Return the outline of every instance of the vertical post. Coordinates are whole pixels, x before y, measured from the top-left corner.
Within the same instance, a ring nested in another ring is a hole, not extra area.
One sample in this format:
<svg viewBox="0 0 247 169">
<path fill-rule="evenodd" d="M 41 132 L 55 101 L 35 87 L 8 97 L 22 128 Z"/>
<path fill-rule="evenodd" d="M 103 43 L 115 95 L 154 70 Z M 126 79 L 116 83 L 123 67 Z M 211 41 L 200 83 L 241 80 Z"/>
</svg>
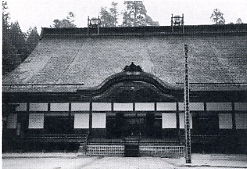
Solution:
<svg viewBox="0 0 247 169">
<path fill-rule="evenodd" d="M 171 23 L 172 33 L 173 31 L 173 13 L 171 19 Z"/>
<path fill-rule="evenodd" d="M 181 135 L 180 130 L 180 124 L 179 113 L 180 115 L 179 110 L 179 104 L 180 103 L 176 102 L 176 125 L 178 137 L 176 138 L 178 138 L 180 143 L 181 143 L 181 138 L 180 133 Z"/>
<path fill-rule="evenodd" d="M 235 107 L 234 102 L 230 103 L 232 104 L 232 128 L 234 132 L 236 128 L 236 119 L 235 115 L 236 117 L 235 111 Z"/>
<path fill-rule="evenodd" d="M 99 31 L 100 27 L 100 23 L 101 25 L 100 21 L 101 23 L 99 16 L 98 17 L 98 21 L 99 23 L 97 25 L 97 32 L 98 36 L 100 32 L 99 33 L 100 29 Z"/>
<path fill-rule="evenodd" d="M 71 107 L 71 102 L 69 102 L 69 120 L 71 120 L 71 111 L 72 107 L 71 109 L 72 105 Z"/>
<path fill-rule="evenodd" d="M 182 14 L 182 33 L 184 33 L 184 14 Z"/>
<path fill-rule="evenodd" d="M 88 15 L 87 24 L 87 35 L 89 35 L 89 28 L 90 24 L 89 26 L 90 22 L 89 24 L 90 20 Z"/>
<path fill-rule="evenodd" d="M 71 112 L 72 108 L 71 102 L 69 102 L 69 113 L 68 117 L 69 125 L 69 130 L 70 130 L 69 134 L 71 134 L 71 131 L 75 130 L 74 129 L 73 125 L 72 116 Z"/>
<path fill-rule="evenodd" d="M 90 101 L 90 105 L 89 118 L 89 134 L 93 133 L 92 132 L 92 98 Z"/>
<path fill-rule="evenodd" d="M 186 163 L 191 163 L 191 143 L 190 126 L 190 119 L 189 102 L 189 87 L 188 70 L 188 48 L 187 44 L 184 45 L 185 51 L 185 74 L 184 91 L 184 99 L 185 115 L 185 119 L 184 117 L 185 123 L 185 155 Z"/>
</svg>

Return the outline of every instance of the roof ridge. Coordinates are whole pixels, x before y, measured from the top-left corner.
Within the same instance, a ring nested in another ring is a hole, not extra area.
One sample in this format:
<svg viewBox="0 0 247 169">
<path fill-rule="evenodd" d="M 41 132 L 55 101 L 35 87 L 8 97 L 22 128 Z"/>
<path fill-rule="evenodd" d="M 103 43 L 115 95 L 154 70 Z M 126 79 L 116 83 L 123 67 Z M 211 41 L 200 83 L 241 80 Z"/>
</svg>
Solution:
<svg viewBox="0 0 247 169">
<path fill-rule="evenodd" d="M 94 29 L 92 28 L 48 28 L 42 27 L 41 37 L 50 36 L 105 36 L 129 36 L 127 35 L 131 36 L 135 35 L 139 36 L 148 35 L 154 35 L 158 36 L 163 35 L 191 35 L 212 34 L 220 34 L 241 33 L 247 33 L 247 24 L 228 24 L 224 25 L 185 25 L 184 27 L 184 31 L 181 31 L 178 26 L 178 31 L 174 31 L 171 26 L 153 26 L 131 27 L 100 27 L 99 29 L 99 33 L 90 33 L 89 29 Z"/>
</svg>

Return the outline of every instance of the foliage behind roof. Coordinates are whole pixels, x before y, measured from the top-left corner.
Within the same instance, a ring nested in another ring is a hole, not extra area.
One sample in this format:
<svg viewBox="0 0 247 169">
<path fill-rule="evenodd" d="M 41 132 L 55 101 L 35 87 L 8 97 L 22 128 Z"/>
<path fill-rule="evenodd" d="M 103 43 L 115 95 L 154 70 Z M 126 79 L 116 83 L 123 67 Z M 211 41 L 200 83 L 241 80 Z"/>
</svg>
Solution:
<svg viewBox="0 0 247 169">
<path fill-rule="evenodd" d="M 170 27 L 149 27 L 127 28 L 101 28 L 101 35 L 87 35 L 87 28 L 55 29 L 47 28 L 43 28 L 42 38 L 36 48 L 24 62 L 15 70 L 3 78 L 3 92 L 40 91 L 60 92 L 63 91 L 75 91 L 78 87 L 83 89 L 98 86 L 108 77 L 123 70 L 125 66 L 133 62 L 141 67 L 143 71 L 153 74 L 165 82 L 172 84 L 182 83 L 184 76 L 184 44 L 187 44 L 189 49 L 189 69 L 190 74 L 189 78 L 191 83 L 213 84 L 247 84 L 247 24 L 233 25 L 224 26 L 220 25 L 202 26 L 189 26 L 185 27 L 185 33 L 170 33 Z M 244 85 L 244 89 L 247 90 L 246 85 Z M 240 89 L 242 85 L 236 88 Z"/>
</svg>

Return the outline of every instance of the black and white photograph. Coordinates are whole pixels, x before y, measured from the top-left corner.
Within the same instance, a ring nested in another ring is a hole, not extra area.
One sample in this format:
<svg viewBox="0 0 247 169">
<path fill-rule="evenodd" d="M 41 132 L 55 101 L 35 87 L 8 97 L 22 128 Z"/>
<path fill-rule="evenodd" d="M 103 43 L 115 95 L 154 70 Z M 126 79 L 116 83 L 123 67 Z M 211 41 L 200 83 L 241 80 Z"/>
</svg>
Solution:
<svg viewBox="0 0 247 169">
<path fill-rule="evenodd" d="M 193 169 L 247 169 L 247 163 L 247 0 L 104 0 L 2 0 L 2 63 L 1 101 L 2 105 L 1 154 L 1 169 Z"/>
</svg>

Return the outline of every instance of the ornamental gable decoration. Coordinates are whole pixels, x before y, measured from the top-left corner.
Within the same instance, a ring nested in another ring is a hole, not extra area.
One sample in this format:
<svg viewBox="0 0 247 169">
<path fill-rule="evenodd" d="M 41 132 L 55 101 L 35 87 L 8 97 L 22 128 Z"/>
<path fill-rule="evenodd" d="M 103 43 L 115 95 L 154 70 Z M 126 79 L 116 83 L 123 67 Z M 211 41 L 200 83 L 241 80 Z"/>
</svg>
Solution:
<svg viewBox="0 0 247 169">
<path fill-rule="evenodd" d="M 123 70 L 125 72 L 143 72 L 142 68 L 138 65 L 136 65 L 132 62 L 129 66 L 125 66 Z"/>
</svg>

